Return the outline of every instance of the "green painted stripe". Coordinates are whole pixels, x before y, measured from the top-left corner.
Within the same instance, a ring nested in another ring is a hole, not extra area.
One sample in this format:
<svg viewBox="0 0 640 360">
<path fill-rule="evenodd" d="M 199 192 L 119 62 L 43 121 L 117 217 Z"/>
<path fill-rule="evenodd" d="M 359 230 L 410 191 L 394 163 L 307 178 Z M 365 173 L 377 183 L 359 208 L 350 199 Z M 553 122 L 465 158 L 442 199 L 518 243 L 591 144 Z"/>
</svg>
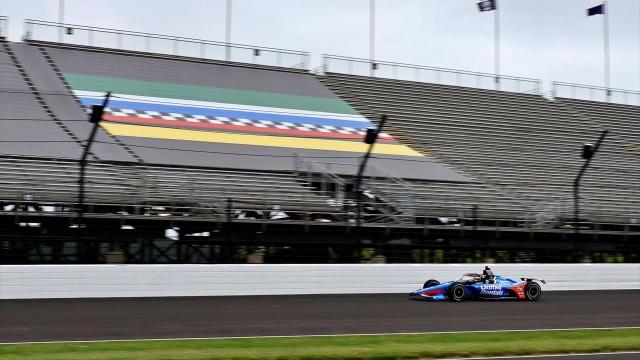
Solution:
<svg viewBox="0 0 640 360">
<path fill-rule="evenodd" d="M 329 112 L 344 114 L 358 114 L 352 107 L 342 100 L 306 96 L 233 89 L 208 87 L 204 86 L 155 82 L 79 74 L 65 73 L 65 78 L 74 90 L 106 92 L 110 91 L 114 93 L 167 98 L 227 103 L 303 110 Z"/>
</svg>

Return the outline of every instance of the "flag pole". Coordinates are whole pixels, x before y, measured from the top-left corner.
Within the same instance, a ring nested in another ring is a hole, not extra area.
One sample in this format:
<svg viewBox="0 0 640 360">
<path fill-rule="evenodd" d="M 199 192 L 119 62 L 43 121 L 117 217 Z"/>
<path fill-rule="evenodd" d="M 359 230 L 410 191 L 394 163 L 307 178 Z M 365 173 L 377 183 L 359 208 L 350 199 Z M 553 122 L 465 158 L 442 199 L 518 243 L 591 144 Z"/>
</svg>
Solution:
<svg viewBox="0 0 640 360">
<path fill-rule="evenodd" d="M 606 0 L 603 3 L 604 10 L 603 25 L 604 49 L 604 55 L 605 77 L 606 99 L 608 103 L 611 99 L 610 78 L 610 61 L 609 38 L 609 10 L 608 5 Z"/>
<path fill-rule="evenodd" d="M 64 14 L 65 4 L 64 0 L 59 0 L 58 13 L 58 23 L 63 25 L 64 21 Z M 60 25 L 58 31 L 59 29 L 58 39 L 61 44 L 63 41 L 64 31 L 64 27 Z"/>
<path fill-rule="evenodd" d="M 225 60 L 230 62 L 231 58 L 231 49 L 230 45 L 231 41 L 231 31 L 232 9 L 232 0 L 226 0 L 226 17 L 225 40 L 226 45 L 225 50 Z"/>
<path fill-rule="evenodd" d="M 369 48 L 370 70 L 370 76 L 374 76 L 375 64 L 375 0 L 370 0 L 370 7 L 369 30 Z"/>
<path fill-rule="evenodd" d="M 495 11 L 494 18 L 494 37 L 495 35 L 494 44 L 494 48 L 495 52 L 494 56 L 495 66 L 494 70 L 495 72 L 495 77 L 496 89 L 499 90 L 500 88 L 500 35 L 499 18 L 499 14 L 500 8 L 498 4 L 498 0 L 494 0 Z"/>
</svg>

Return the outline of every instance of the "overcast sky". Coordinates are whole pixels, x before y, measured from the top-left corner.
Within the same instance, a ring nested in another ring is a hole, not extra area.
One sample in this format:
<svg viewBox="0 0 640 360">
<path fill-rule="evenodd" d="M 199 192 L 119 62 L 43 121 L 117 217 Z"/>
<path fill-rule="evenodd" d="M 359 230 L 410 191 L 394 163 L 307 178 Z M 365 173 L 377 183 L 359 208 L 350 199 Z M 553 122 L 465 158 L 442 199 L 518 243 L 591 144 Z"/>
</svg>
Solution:
<svg viewBox="0 0 640 360">
<path fill-rule="evenodd" d="M 603 16 L 586 17 L 585 9 L 598 4 L 601 0 L 500 0 L 502 74 L 543 79 L 545 92 L 551 80 L 597 85 L 603 85 Z M 381 60 L 493 73 L 493 12 L 478 13 L 476 0 L 376 0 L 376 57 Z M 312 66 L 320 66 L 320 55 L 324 53 L 364 58 L 368 57 L 369 0 L 233 0 L 232 42 L 312 52 Z M 69 23 L 224 41 L 226 0 L 66 0 L 65 22 Z M 640 89 L 640 0 L 609 0 L 612 87 L 636 90 Z M 22 35 L 24 18 L 54 21 L 58 19 L 58 0 L 0 0 L 0 14 L 10 17 L 10 38 L 17 41 Z"/>
</svg>

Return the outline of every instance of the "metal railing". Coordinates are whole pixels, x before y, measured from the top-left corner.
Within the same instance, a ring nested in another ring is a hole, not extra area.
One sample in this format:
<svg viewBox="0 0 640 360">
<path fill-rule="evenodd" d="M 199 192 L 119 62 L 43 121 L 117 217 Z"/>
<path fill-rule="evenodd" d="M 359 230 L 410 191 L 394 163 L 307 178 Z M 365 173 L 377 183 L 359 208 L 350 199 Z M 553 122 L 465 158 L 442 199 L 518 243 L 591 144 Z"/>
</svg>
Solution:
<svg viewBox="0 0 640 360">
<path fill-rule="evenodd" d="M 116 202 L 87 202 L 86 219 L 119 219 L 124 225 L 129 220 L 158 220 L 186 222 L 216 222 L 302 224 L 319 224 L 333 226 L 355 226 L 352 211 L 339 209 L 304 207 L 252 201 L 229 198 L 226 206 L 189 206 L 181 203 L 160 205 L 144 204 L 133 205 Z M 574 232 L 575 223 L 563 220 L 540 223 L 520 218 L 520 213 L 506 211 L 476 216 L 467 209 L 458 209 L 456 215 L 446 215 L 454 209 L 448 208 L 434 208 L 427 213 L 422 213 L 417 217 L 408 222 L 405 214 L 386 214 L 386 222 L 374 221 L 375 215 L 365 214 L 364 226 L 399 226 L 404 228 L 447 229 L 460 232 L 463 237 L 466 230 L 481 230 L 488 234 L 490 230 L 499 233 L 510 229 L 523 233 L 535 232 L 566 233 Z M 72 219 L 77 216 L 76 202 L 55 201 L 51 202 L 17 199 L 5 199 L 0 208 L 0 216 L 14 216 L 16 225 L 20 222 L 37 222 L 33 225 L 40 226 L 38 218 L 67 218 Z M 580 222 L 582 234 L 599 234 L 633 236 L 640 236 L 640 224 L 631 221 L 625 222 L 594 218 Z M 73 225 L 73 219 L 68 225 Z M 367 202 L 366 206 L 373 205 Z"/>
<path fill-rule="evenodd" d="M 410 184 L 406 181 L 394 176 L 379 166 L 370 163 L 367 170 L 367 175 L 363 180 L 363 188 L 365 195 L 364 206 L 374 208 L 382 212 L 381 217 L 405 221 L 413 219 L 414 213 L 413 194 Z M 335 173 L 333 169 L 338 168 L 343 170 L 350 169 L 353 174 L 357 171 L 358 164 L 346 163 L 326 163 L 308 159 L 296 154 L 294 158 L 294 165 L 295 173 L 298 177 L 311 184 L 316 183 L 323 195 L 332 197 L 333 204 L 348 208 L 356 205 L 354 198 L 349 198 L 346 193 L 348 181 Z M 364 219 L 366 223 L 371 219 Z"/>
<path fill-rule="evenodd" d="M 328 72 L 343 73 L 353 75 L 370 76 L 402 80 L 433 83 L 439 84 L 470 87 L 482 89 L 497 90 L 521 93 L 539 94 L 541 90 L 540 80 L 528 78 L 501 75 L 452 69 L 409 64 L 356 58 L 323 54 L 323 71 Z"/>
<path fill-rule="evenodd" d="M 605 102 L 633 105 L 640 105 L 640 91 L 629 90 L 587 85 L 553 81 L 552 86 L 553 96 L 556 97 Z"/>
<path fill-rule="evenodd" d="M 341 165 L 351 165 L 355 169 L 355 164 L 333 164 L 329 169 L 322 163 L 306 161 L 298 165 L 300 180 L 307 182 L 306 173 L 311 173 L 315 182 L 323 181 L 327 186 L 321 190 L 307 188 L 291 179 L 291 185 L 274 191 L 264 186 L 254 188 L 253 179 L 247 183 L 231 179 L 212 181 L 203 174 L 175 169 L 167 173 L 146 165 L 112 165 L 93 163 L 88 172 L 86 213 L 96 217 L 120 217 L 124 218 L 173 217 L 181 219 L 227 221 L 258 219 L 264 220 L 324 222 L 353 225 L 355 201 L 345 191 L 350 179 L 342 178 L 330 170 Z M 380 210 L 389 205 L 388 212 L 370 212 L 364 214 L 363 224 L 379 222 L 420 226 L 419 217 L 450 217 L 459 219 L 498 218 L 518 223 L 517 227 L 535 230 L 568 229 L 573 225 L 570 208 L 565 200 L 543 204 L 531 209 L 505 204 L 499 206 L 481 201 L 473 207 L 453 198 L 449 201 L 439 201 L 437 205 L 418 204 L 417 197 L 424 198 L 429 194 L 419 192 L 403 179 L 394 178 L 374 166 L 369 169 L 364 185 L 374 197 L 366 197 L 364 206 Z M 78 205 L 71 199 L 77 188 L 76 163 L 68 161 L 30 161 L 22 158 L 0 157 L 0 213 L 19 215 L 74 216 Z M 582 224 L 612 222 L 640 231 L 640 214 L 636 208 L 611 211 L 588 205 Z M 263 215 L 238 215 L 259 212 Z M 50 210 L 57 207 L 64 210 Z M 238 191 L 229 191 L 232 187 Z"/>
<path fill-rule="evenodd" d="M 317 183 L 321 194 L 332 198 L 332 200 L 336 206 L 344 203 L 345 199 L 346 181 L 332 171 L 331 164 L 321 163 L 304 157 L 294 153 L 294 172 L 296 176 L 309 184 Z"/>
<path fill-rule="evenodd" d="M 8 38 L 9 18 L 6 16 L 0 16 L 0 38 Z"/>
<path fill-rule="evenodd" d="M 411 185 L 403 179 L 396 177 L 384 169 L 374 163 L 369 163 L 367 171 L 370 176 L 363 178 L 363 188 L 368 189 L 381 198 L 389 202 L 407 218 L 405 219 L 412 219 L 415 213 L 413 198 L 413 191 Z"/>
<path fill-rule="evenodd" d="M 309 52 L 236 44 L 175 36 L 69 24 L 27 19 L 25 23 L 25 30 L 24 39 L 87 46 L 91 46 L 124 50 L 217 60 L 300 69 L 308 69 L 309 63 Z"/>
</svg>

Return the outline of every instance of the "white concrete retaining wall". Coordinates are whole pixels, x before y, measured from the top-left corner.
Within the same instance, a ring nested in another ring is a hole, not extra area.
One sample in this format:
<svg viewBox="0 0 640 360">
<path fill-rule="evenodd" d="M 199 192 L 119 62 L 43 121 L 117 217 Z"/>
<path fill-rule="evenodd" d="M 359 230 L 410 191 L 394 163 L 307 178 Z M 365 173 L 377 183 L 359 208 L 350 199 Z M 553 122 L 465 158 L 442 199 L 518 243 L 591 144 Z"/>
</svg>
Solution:
<svg viewBox="0 0 640 360">
<path fill-rule="evenodd" d="M 7 265 L 0 266 L 0 299 L 41 298 L 135 297 L 248 295 L 365 293 L 406 293 L 420 287 L 425 280 L 432 278 L 442 281 L 455 279 L 465 272 L 481 272 L 483 265 L 479 264 L 358 264 L 282 265 L 270 264 L 248 265 Z M 546 279 L 548 284 L 543 286 L 543 290 L 640 289 L 640 264 L 497 264 L 491 267 L 496 274 L 517 278 L 524 276 Z"/>
</svg>

